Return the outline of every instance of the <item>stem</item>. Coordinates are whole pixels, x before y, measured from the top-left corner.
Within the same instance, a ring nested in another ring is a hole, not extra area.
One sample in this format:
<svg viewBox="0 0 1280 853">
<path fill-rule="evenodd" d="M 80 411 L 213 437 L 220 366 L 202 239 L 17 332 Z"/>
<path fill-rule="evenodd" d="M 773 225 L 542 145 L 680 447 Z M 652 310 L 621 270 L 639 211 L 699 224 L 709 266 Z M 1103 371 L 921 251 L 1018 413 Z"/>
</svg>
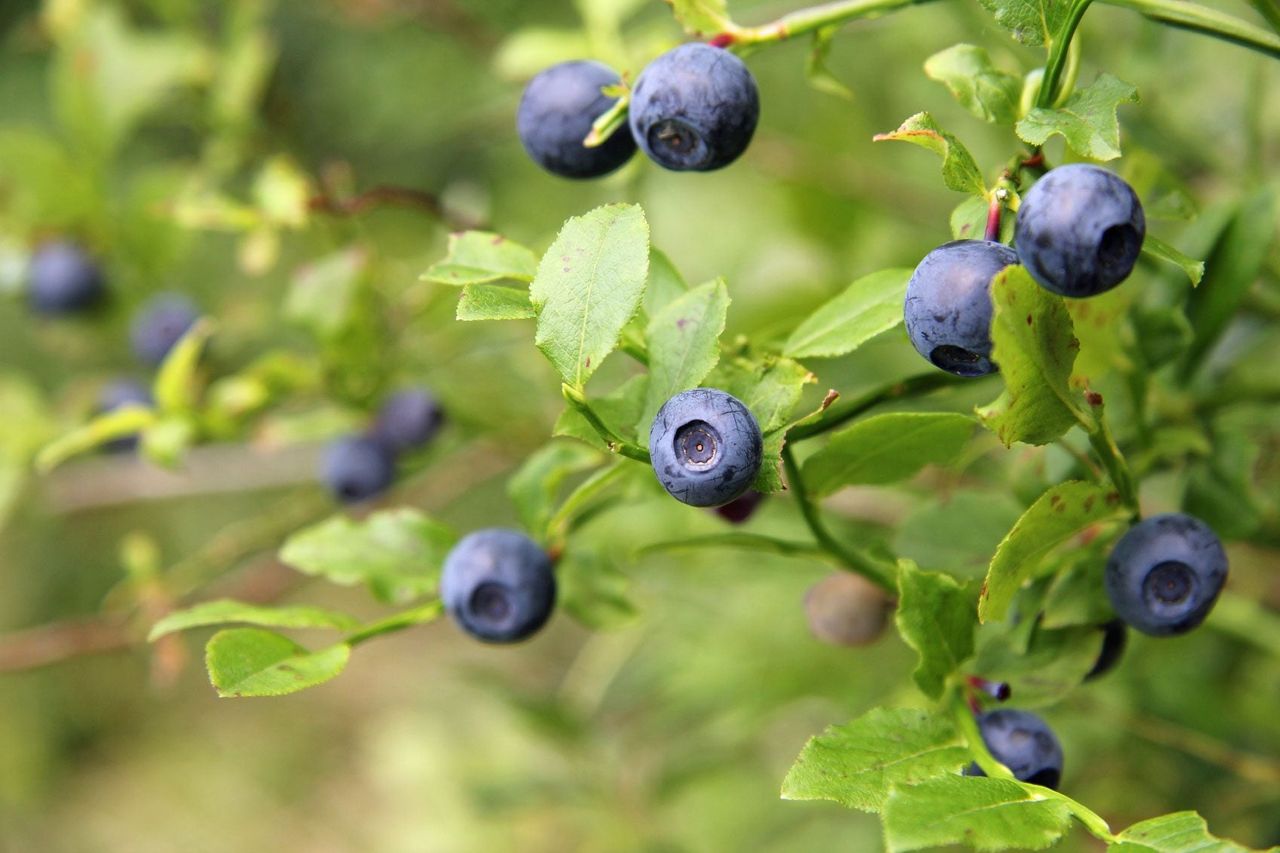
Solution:
<svg viewBox="0 0 1280 853">
<path fill-rule="evenodd" d="M 1074 0 L 1067 19 L 1052 44 L 1039 91 L 1034 106 L 1045 108 L 1051 107 L 1057 98 L 1059 83 L 1067 58 L 1069 48 L 1076 29 L 1093 0 Z"/>
<path fill-rule="evenodd" d="M 1250 0 L 1251 4 L 1276 32 L 1280 34 L 1280 4 L 1273 0 Z"/>
<path fill-rule="evenodd" d="M 845 23 L 856 19 L 873 17 L 913 5 L 920 5 L 932 0 L 839 0 L 796 11 L 783 16 L 770 23 L 755 27 L 734 27 L 718 38 L 718 43 L 734 45 L 750 45 L 780 41 Z"/>
<path fill-rule="evenodd" d="M 566 384 L 562 384 L 562 394 L 569 405 L 583 417 L 606 444 L 610 451 L 647 464 L 651 462 L 650 453 L 645 449 L 627 441 L 612 431 L 591 408 L 582 392 Z"/>
<path fill-rule="evenodd" d="M 819 510 L 808 494 L 793 453 L 789 445 L 783 445 L 782 458 L 788 482 L 805 521 L 819 546 L 836 558 L 844 567 L 868 579 L 892 595 L 897 593 L 895 572 L 871 556 L 836 540 L 826 528 L 821 518 Z"/>
<path fill-rule="evenodd" d="M 443 612 L 443 603 L 437 599 L 420 606 L 398 613 L 359 628 L 343 640 L 346 644 L 353 647 L 375 637 L 399 631 L 434 620 Z"/>
<path fill-rule="evenodd" d="M 1161 23 L 1215 37 L 1260 52 L 1273 58 L 1280 58 L 1280 36 L 1225 13 L 1184 0 L 1099 0 L 1105 4 L 1131 9 Z"/>
<path fill-rule="evenodd" d="M 985 239 L 990 242 L 999 242 L 1001 227 L 1001 222 L 1003 206 L 1003 202 L 997 194 L 993 193 L 989 205 L 988 216 L 985 229 Z"/>
<path fill-rule="evenodd" d="M 877 406 L 895 400 L 921 396 L 939 389 L 971 383 L 973 380 L 938 371 L 917 375 L 873 390 L 850 400 L 840 400 L 830 406 L 820 418 L 811 422 L 798 425 L 787 432 L 788 441 L 799 441 L 831 431 Z"/>
<path fill-rule="evenodd" d="M 1125 504 L 1132 512 L 1135 520 L 1140 517 L 1140 508 L 1135 483 L 1127 463 L 1113 438 L 1104 418 L 1099 415 L 1096 429 L 1089 431 L 1090 444 L 1107 472 L 1109 478 Z"/>
</svg>

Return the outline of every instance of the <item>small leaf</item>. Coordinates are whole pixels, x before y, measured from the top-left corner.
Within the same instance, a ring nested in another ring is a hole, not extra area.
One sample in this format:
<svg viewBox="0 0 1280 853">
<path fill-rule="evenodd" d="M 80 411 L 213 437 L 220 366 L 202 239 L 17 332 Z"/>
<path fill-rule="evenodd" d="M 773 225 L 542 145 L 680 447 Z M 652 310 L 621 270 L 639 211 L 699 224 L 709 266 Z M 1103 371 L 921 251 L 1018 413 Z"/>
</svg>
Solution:
<svg viewBox="0 0 1280 853">
<path fill-rule="evenodd" d="M 836 433 L 828 445 L 810 456 L 803 467 L 804 480 L 815 495 L 828 495 L 847 485 L 891 483 L 910 477 L 928 464 L 945 464 L 957 457 L 973 434 L 975 423 L 970 416 L 954 413 L 897 412 L 872 416 Z"/>
<path fill-rule="evenodd" d="M 719 338 L 725 327 L 730 300 L 724 279 L 717 279 L 694 289 L 675 299 L 650 319 L 646 332 L 649 355 L 650 378 L 645 405 L 637 426 L 637 434 L 647 434 L 650 425 L 659 408 L 673 395 L 696 386 L 714 368 L 720 357 Z"/>
<path fill-rule="evenodd" d="M 1067 831 L 1071 818 L 1068 806 L 1062 800 L 1046 798 L 1013 780 L 955 775 L 944 776 L 911 786 L 895 787 L 885 806 L 883 817 L 886 844 L 890 853 L 961 843 L 978 850 L 991 851 L 1007 849 L 1036 850 L 1048 847 Z"/>
<path fill-rule="evenodd" d="M 665 0 L 672 6 L 675 17 L 689 35 L 697 37 L 710 37 L 729 30 L 732 26 L 727 7 L 727 0 Z"/>
<path fill-rule="evenodd" d="M 46 473 L 69 458 L 89 451 L 112 441 L 133 436 L 155 423 L 156 415 L 152 409 L 136 405 L 127 405 L 98 416 L 83 426 L 53 441 L 41 448 L 35 458 L 35 466 L 41 473 Z"/>
<path fill-rule="evenodd" d="M 941 129 L 928 112 L 921 112 L 909 118 L 895 131 L 874 136 L 874 141 L 904 141 L 929 149 L 943 158 L 942 168 L 944 183 L 949 189 L 985 197 L 986 189 L 982 174 L 970 153 L 954 136 Z"/>
<path fill-rule="evenodd" d="M 1205 263 L 1194 259 L 1148 233 L 1144 239 L 1142 247 L 1143 253 L 1160 260 L 1171 263 L 1181 268 L 1194 286 L 1199 285 L 1203 277 L 1205 269 Z"/>
<path fill-rule="evenodd" d="M 944 84 L 958 101 L 975 116 L 988 122 L 1011 125 L 1018 119 L 1022 82 L 1020 77 L 995 67 L 985 49 L 970 44 L 957 44 L 930 57 L 925 62 L 924 69 L 927 76 Z"/>
<path fill-rule="evenodd" d="M 148 642 L 172 633 L 198 627 L 230 623 L 244 623 L 265 627 L 290 628 L 329 628 L 341 630 L 351 630 L 359 623 L 354 618 L 341 613 L 307 605 L 262 606 L 226 599 L 205 602 L 168 614 L 153 625 L 148 635 Z"/>
<path fill-rule="evenodd" d="M 785 354 L 793 358 L 820 357 L 829 358 L 849 353 L 875 336 L 895 327 L 902 322 L 905 290 L 913 270 L 904 268 L 891 268 L 867 275 L 856 280 L 842 293 L 820 307 L 797 327 L 783 348 Z"/>
<path fill-rule="evenodd" d="M 192 412 L 198 399 L 200 382 L 198 374 L 199 360 L 206 344 L 214 329 L 213 320 L 202 318 L 191 326 L 179 341 L 169 351 L 159 369 L 153 385 L 153 393 L 158 411 L 163 414 L 178 414 Z"/>
<path fill-rule="evenodd" d="M 1015 594 L 1025 581 L 1031 577 L 1039 563 L 1049 552 L 1092 525 L 1123 516 L 1124 510 L 1116 493 L 1093 483 L 1070 481 L 1050 488 L 1025 512 L 998 547 L 989 567 L 979 604 L 979 615 L 983 622 L 1003 619 Z"/>
<path fill-rule="evenodd" d="M 499 285 L 477 284 L 464 285 L 457 307 L 456 320 L 468 321 L 532 319 L 536 316 L 527 290 Z"/>
<path fill-rule="evenodd" d="M 570 218 L 542 259 L 529 291 L 538 317 L 535 342 L 568 384 L 580 389 L 617 345 L 621 332 L 639 307 L 648 274 L 649 230 L 641 209 L 636 205 L 615 204 L 599 207 L 583 216 Z"/>
<path fill-rule="evenodd" d="M 1067 19 L 1072 4 L 1067 0 L 980 0 L 981 4 L 993 15 L 997 23 L 1010 32 L 1017 41 L 1032 46 L 1049 44 L 1059 32 Z"/>
<path fill-rule="evenodd" d="M 838 28 L 832 26 L 820 28 L 814 31 L 811 47 L 806 59 L 805 70 L 807 81 L 816 90 L 848 100 L 853 100 L 853 93 L 848 87 L 832 74 L 827 65 L 827 58 L 830 52 L 833 37 Z"/>
<path fill-rule="evenodd" d="M 509 480 L 507 491 L 520 516 L 523 526 L 537 537 L 543 536 L 554 511 L 555 503 L 564 480 L 573 474 L 594 468 L 603 462 L 603 456 L 595 450 L 573 442 L 553 441 L 530 456 Z"/>
<path fill-rule="evenodd" d="M 421 276 L 422 280 L 448 285 L 460 286 L 508 279 L 526 282 L 531 281 L 537 269 L 537 258 L 531 250 L 502 236 L 490 232 L 467 231 L 450 235 L 446 257 L 432 266 Z"/>
<path fill-rule="evenodd" d="M 949 718 L 920 709 L 890 709 L 878 708 L 845 725 L 830 727 L 822 734 L 809 740 L 788 772 L 783 784 L 782 798 L 790 800 L 832 800 L 847 807 L 869 812 L 880 812 L 895 784 L 910 784 L 957 772 L 971 760 L 969 751 Z"/>
<path fill-rule="evenodd" d="M 342 672 L 349 658 L 351 648 L 344 642 L 313 653 L 284 636 L 256 628 L 236 628 L 221 631 L 212 637 L 206 647 L 206 664 L 211 682 L 221 697 L 278 696 L 296 692 L 330 680 Z"/>
<path fill-rule="evenodd" d="M 1078 345 L 1064 300 L 1036 284 L 1022 266 L 1012 266 L 997 274 L 991 285 L 995 314 L 992 325 L 993 359 L 999 366 L 1006 390 L 994 403 L 977 411 L 981 419 L 1007 447 L 1018 441 L 1040 445 L 1054 441 L 1075 424 L 1093 425 L 1093 414 L 1084 409 L 1069 385 Z"/>
<path fill-rule="evenodd" d="M 1184 811 L 1153 818 L 1130 826 L 1117 836 L 1117 843 L 1108 846 L 1108 853 L 1255 853 L 1249 849 L 1235 843 L 1216 838 L 1209 833 L 1204 819 L 1194 811 Z"/>
<path fill-rule="evenodd" d="M 305 574 L 323 577 L 340 585 L 367 584 L 375 596 L 384 601 L 401 601 L 424 595 L 435 590 L 442 562 L 457 538 L 452 531 L 416 510 L 401 508 L 374 513 L 358 521 L 339 515 L 294 533 L 280 549 L 280 560 Z"/>
<path fill-rule="evenodd" d="M 912 676 L 923 693 L 935 699 L 942 695 L 947 677 L 972 655 L 974 647 L 974 632 L 977 622 L 973 596 L 969 587 L 963 586 L 948 575 L 921 571 L 908 561 L 899 561 L 899 603 L 895 618 L 898 630 L 906 643 L 917 652 L 920 660 Z"/>
<path fill-rule="evenodd" d="M 1116 111 L 1121 102 L 1138 102 L 1139 96 L 1135 87 L 1103 72 L 1091 86 L 1074 91 L 1060 107 L 1051 108 L 1035 107 L 1017 124 L 1015 130 L 1021 139 L 1033 145 L 1042 145 L 1054 134 L 1062 135 L 1070 148 L 1080 156 L 1101 161 L 1111 160 L 1120 156 L 1119 128 Z"/>
</svg>

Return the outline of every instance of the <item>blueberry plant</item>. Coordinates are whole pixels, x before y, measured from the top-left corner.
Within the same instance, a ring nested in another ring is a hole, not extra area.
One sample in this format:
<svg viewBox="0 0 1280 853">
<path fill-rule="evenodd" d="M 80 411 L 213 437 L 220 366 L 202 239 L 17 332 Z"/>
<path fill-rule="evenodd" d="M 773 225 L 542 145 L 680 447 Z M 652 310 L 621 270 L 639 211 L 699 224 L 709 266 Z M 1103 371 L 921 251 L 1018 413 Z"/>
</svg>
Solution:
<svg viewBox="0 0 1280 853">
<path fill-rule="evenodd" d="M 1073 755 L 1052 729 L 1061 701 L 1124 664 L 1130 629 L 1158 639 L 1215 629 L 1280 656 L 1280 618 L 1232 587 L 1226 545 L 1254 546 L 1274 535 L 1276 470 L 1259 465 L 1228 413 L 1233 399 L 1260 405 L 1274 443 L 1274 367 L 1233 361 L 1233 335 L 1276 236 L 1276 204 L 1264 193 L 1211 221 L 1185 253 L 1160 238 L 1171 199 L 1151 174 L 1124 164 L 1117 107 L 1138 101 L 1138 87 L 1103 72 L 1086 82 L 1077 31 L 1091 0 L 982 0 L 981 5 L 1021 52 L 962 43 L 922 58 L 924 71 L 992 134 L 1005 154 L 988 168 L 927 110 L 874 138 L 919 145 L 940 157 L 942 184 L 964 198 L 926 240 L 936 248 L 881 269 L 859 267 L 845 290 L 769 336 L 726 336 L 735 288 L 724 277 L 691 286 L 650 236 L 652 212 L 626 199 L 584 209 L 540 247 L 459 220 L 444 255 L 419 273 L 424 288 L 456 297 L 455 330 L 413 329 L 413 334 L 467 334 L 476 321 L 519 328 L 520 359 L 540 352 L 559 381 L 542 395 L 561 409 L 547 441 L 525 455 L 505 489 L 521 525 L 462 531 L 395 497 L 397 478 L 456 448 L 455 418 L 431 389 L 395 371 L 395 336 L 367 306 L 370 259 L 354 249 L 312 259 L 287 294 L 285 312 L 312 335 L 310 354 L 283 347 L 231 371 L 216 321 L 184 295 L 158 294 L 134 311 L 127 339 L 153 380 L 113 379 L 82 423 L 25 449 L 41 474 L 100 448 L 177 466 L 198 446 L 246 436 L 264 419 L 301 399 L 331 396 L 359 411 L 327 423 L 318 471 L 324 500 L 283 510 L 282 564 L 341 586 L 367 586 L 378 602 L 398 609 L 370 622 L 330 607 L 201 598 L 203 566 L 168 582 L 180 599 L 145 611 L 151 643 L 165 644 L 187 629 L 217 627 L 204 650 L 209 680 L 223 698 L 290 695 L 335 679 L 363 643 L 446 617 L 465 635 L 491 645 L 529 640 L 562 611 L 600 630 L 630 612 L 624 558 L 590 535 L 639 505 L 676 504 L 673 523 L 628 543 L 628 556 L 774 553 L 833 570 L 798 603 L 816 640 L 844 648 L 876 644 L 891 624 L 916 660 L 895 698 L 809 739 L 780 782 L 783 799 L 828 801 L 880 816 L 885 847 L 901 851 L 961 844 L 980 850 L 1043 849 L 1075 830 L 1120 853 L 1247 849 L 1214 836 L 1198 813 L 1184 810 L 1112 827 L 1107 805 L 1072 797 Z M 565 57 L 532 75 L 507 126 L 535 165 L 579 189 L 642 168 L 681 173 L 731 169 L 750 152 L 769 102 L 749 68 L 756 54 L 799 38 L 812 40 L 806 71 L 817 90 L 842 92 L 825 60 L 842 25 L 908 8 L 924 0 L 840 0 L 795 10 L 760 26 L 739 23 L 723 0 L 669 0 L 690 41 L 616 63 Z M 183 227 L 231 232 L 246 270 L 274 265 L 284 236 L 345 205 L 284 158 L 261 167 L 244 200 L 219 186 L 182 187 L 168 210 Z M 30 309 L 51 317 L 105 310 L 116 286 L 88 246 L 67 237 L 33 246 L 23 275 Z M 833 506 L 843 490 L 943 480 L 986 466 L 1013 474 L 976 499 L 928 493 L 893 530 L 850 529 Z M 1187 0 L 1104 0 L 1149 19 L 1280 59 L 1280 16 L 1271 0 L 1255 0 L 1266 27 Z M 920 355 L 917 372 L 849 394 L 830 366 L 892 336 Z M 164 586 L 136 542 L 126 557 L 130 589 Z M 762 509 L 799 519 L 804 538 L 760 525 Z M 282 632 L 299 628 L 334 631 L 332 643 L 308 648 Z M 423 204 L 437 218 L 450 214 L 435 200 L 387 190 L 382 200 Z M 1033 68 L 1014 71 L 991 57 L 1036 57 Z M 977 565 L 956 559 L 977 534 Z M 1254 312 L 1275 319 L 1275 295 Z"/>
</svg>

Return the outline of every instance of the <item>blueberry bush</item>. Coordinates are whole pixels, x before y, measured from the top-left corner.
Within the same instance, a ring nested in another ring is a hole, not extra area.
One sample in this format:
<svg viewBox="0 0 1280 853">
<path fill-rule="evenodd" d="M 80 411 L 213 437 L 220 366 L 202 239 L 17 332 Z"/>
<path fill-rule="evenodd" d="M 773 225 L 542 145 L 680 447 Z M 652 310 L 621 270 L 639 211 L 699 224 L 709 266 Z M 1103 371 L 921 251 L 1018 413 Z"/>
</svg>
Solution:
<svg viewBox="0 0 1280 853">
<path fill-rule="evenodd" d="M 1276 849 L 1280 835 L 1280 247 L 1280 8 L 1271 0 L 1206 5 L 1190 0 L 838 0 L 814 5 L 703 0 L 492 3 L 51 0 L 0 9 L 0 599 L 0 819 L 17 816 L 0 849 L 135 849 L 223 832 L 168 781 L 179 771 L 243 791 L 250 773 L 280 773 L 266 798 L 308 829 L 286 842 L 275 819 L 237 819 L 212 849 L 313 849 L 332 827 L 358 849 L 1105 849 L 1123 853 Z M 240 712 L 253 749 L 235 758 L 201 747 L 189 765 L 155 757 L 224 728 Z M 123 756 L 129 780 L 93 787 L 68 746 L 77 739 Z M 151 795 L 178 807 L 147 829 L 102 814 Z M 381 795 L 333 794 L 296 779 L 317 774 L 340 788 L 359 777 Z M 212 793 L 215 813 L 249 814 L 232 795 Z M 197 637 L 209 685 L 186 678 Z M 364 751 L 326 744 L 339 722 L 343 729 Z M 69 779 L 81 795 L 48 794 Z"/>
</svg>

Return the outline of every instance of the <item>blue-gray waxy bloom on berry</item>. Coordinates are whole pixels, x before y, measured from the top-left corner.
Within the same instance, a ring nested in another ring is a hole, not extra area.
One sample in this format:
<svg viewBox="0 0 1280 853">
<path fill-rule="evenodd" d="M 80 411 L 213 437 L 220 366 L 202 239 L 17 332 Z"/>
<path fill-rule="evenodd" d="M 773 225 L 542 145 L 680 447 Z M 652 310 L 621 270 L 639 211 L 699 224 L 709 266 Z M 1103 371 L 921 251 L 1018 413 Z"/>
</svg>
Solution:
<svg viewBox="0 0 1280 853">
<path fill-rule="evenodd" d="M 763 437 L 756 419 L 742 402 L 726 392 L 708 388 L 697 388 L 676 394 L 662 406 L 652 424 L 649 442 L 652 466 L 663 487 L 678 500 L 694 506 L 720 506 L 741 497 L 751 486 L 760 470 L 763 456 Z"/>
<path fill-rule="evenodd" d="M 483 641 L 493 643 L 512 643 L 528 638 L 547 622 L 554 607 L 557 589 L 551 561 L 547 553 L 528 537 L 518 531 L 494 528 L 477 531 L 463 538 L 446 557 L 440 585 L 441 598 L 447 612 L 464 631 Z"/>
</svg>

